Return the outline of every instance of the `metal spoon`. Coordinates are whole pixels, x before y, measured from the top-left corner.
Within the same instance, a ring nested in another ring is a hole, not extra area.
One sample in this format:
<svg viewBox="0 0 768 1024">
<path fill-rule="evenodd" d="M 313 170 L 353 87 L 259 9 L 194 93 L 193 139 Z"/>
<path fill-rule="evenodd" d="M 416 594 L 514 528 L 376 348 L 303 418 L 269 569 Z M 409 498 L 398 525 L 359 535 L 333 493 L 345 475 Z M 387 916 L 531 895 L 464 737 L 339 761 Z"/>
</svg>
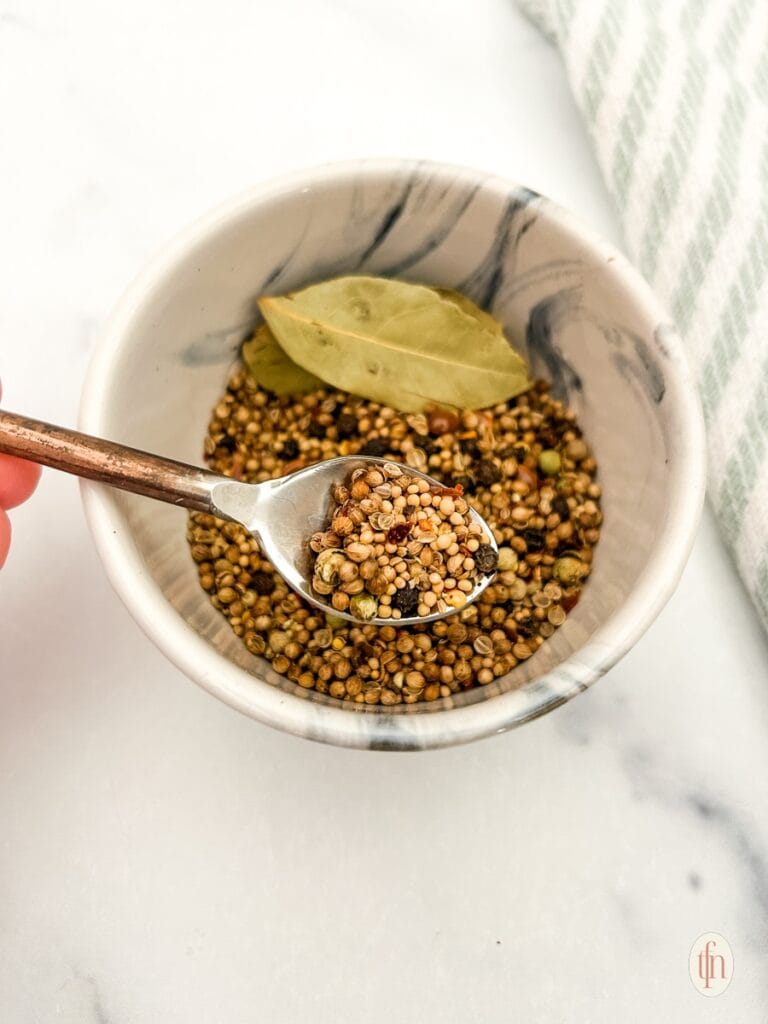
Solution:
<svg viewBox="0 0 768 1024">
<path fill-rule="evenodd" d="M 357 466 L 373 463 L 381 465 L 388 460 L 363 456 L 342 457 L 317 463 L 286 476 L 256 484 L 243 483 L 174 460 L 0 410 L 0 451 L 98 482 L 243 524 L 258 540 L 264 552 L 286 583 L 311 604 L 348 621 L 361 622 L 347 613 L 337 611 L 314 594 L 311 587 L 311 555 L 307 541 L 314 532 L 328 527 L 332 485 L 345 481 Z M 377 618 L 365 621 L 377 625 L 407 625 L 430 622 L 455 613 L 453 608 L 424 617 L 404 617 L 396 620 Z M 477 599 L 494 576 L 483 576 L 467 598 L 467 604 Z M 473 509 L 470 516 L 484 529 L 492 546 L 497 549 L 491 529 Z M 435 484 L 439 482 L 409 468 L 409 472 Z"/>
</svg>

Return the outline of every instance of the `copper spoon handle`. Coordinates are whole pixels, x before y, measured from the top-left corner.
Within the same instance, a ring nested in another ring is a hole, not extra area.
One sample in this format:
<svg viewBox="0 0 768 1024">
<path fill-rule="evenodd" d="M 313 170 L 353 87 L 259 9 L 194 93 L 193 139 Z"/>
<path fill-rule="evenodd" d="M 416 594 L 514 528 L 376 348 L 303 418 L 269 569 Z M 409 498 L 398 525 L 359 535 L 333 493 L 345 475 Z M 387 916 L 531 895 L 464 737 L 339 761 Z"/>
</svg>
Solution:
<svg viewBox="0 0 768 1024">
<path fill-rule="evenodd" d="M 61 427 L 0 410 L 0 451 L 85 478 L 108 484 L 114 487 L 199 511 L 214 512 L 211 495 L 213 486 L 229 480 L 206 470 Z"/>
</svg>

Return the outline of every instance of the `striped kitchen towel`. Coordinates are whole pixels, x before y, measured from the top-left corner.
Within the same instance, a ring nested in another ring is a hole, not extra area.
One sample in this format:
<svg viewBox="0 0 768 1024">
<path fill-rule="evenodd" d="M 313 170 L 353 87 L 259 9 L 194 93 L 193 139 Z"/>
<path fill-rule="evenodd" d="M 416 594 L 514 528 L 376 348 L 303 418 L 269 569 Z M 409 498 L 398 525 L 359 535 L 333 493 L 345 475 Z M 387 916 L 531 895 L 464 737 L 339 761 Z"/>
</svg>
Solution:
<svg viewBox="0 0 768 1024">
<path fill-rule="evenodd" d="M 627 250 L 672 314 L 683 337 L 698 381 L 708 434 L 709 496 L 726 539 L 763 621 L 768 629 L 768 206 L 768 0 L 518 0 L 523 8 L 561 50 L 570 84 L 591 132 L 600 165 L 623 224 Z"/>
</svg>

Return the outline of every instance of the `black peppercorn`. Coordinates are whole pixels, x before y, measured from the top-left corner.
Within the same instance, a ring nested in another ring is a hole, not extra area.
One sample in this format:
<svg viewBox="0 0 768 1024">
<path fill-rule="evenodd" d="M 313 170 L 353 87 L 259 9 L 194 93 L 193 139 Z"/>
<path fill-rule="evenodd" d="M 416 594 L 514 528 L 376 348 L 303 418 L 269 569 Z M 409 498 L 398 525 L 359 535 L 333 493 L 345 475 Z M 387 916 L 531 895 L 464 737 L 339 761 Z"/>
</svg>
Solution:
<svg viewBox="0 0 768 1024">
<path fill-rule="evenodd" d="M 414 434 L 412 439 L 415 446 L 423 450 L 428 457 L 438 452 L 440 448 L 428 435 Z"/>
<path fill-rule="evenodd" d="M 341 413 L 336 421 L 336 426 L 337 436 L 339 440 L 349 439 L 358 433 L 358 422 L 355 415 L 348 413 Z"/>
<path fill-rule="evenodd" d="M 460 448 L 462 453 L 473 459 L 479 459 L 481 456 L 481 452 L 476 440 L 471 439 L 460 440 Z"/>
<path fill-rule="evenodd" d="M 540 429 L 538 438 L 542 445 L 546 449 L 552 449 L 556 448 L 558 441 L 558 436 L 552 429 Z"/>
<path fill-rule="evenodd" d="M 252 575 L 250 583 L 250 588 L 260 595 L 263 596 L 271 594 L 275 590 L 276 582 L 274 576 L 268 572 L 258 571 Z"/>
<path fill-rule="evenodd" d="M 495 453 L 500 459 L 517 458 L 518 446 L 512 445 L 506 445 Z"/>
<path fill-rule="evenodd" d="M 298 442 L 294 439 L 288 439 L 283 444 L 281 449 L 276 453 L 279 458 L 284 461 L 290 461 L 296 459 L 299 454 L 299 447 Z"/>
<path fill-rule="evenodd" d="M 414 616 L 418 614 L 419 594 L 416 589 L 406 587 L 396 591 L 392 598 L 392 607 L 400 611 L 403 618 Z"/>
<path fill-rule="evenodd" d="M 475 567 L 482 572 L 495 572 L 499 566 L 499 553 L 488 544 L 481 544 L 472 556 L 475 562 Z"/>
<path fill-rule="evenodd" d="M 481 544 L 473 555 L 474 562 L 477 569 L 482 572 L 488 574 L 495 572 L 498 566 L 498 552 L 489 544 Z"/>
<path fill-rule="evenodd" d="M 539 552 L 544 548 L 545 542 L 544 531 L 533 528 L 527 528 L 522 532 L 522 536 L 526 543 L 529 552 Z"/>
<path fill-rule="evenodd" d="M 307 431 L 309 437 L 317 439 L 325 438 L 326 434 L 326 429 L 317 419 L 311 419 Z"/>
<path fill-rule="evenodd" d="M 235 438 L 227 434 L 218 442 L 218 446 L 228 452 L 233 454 L 236 449 L 237 445 Z"/>
<path fill-rule="evenodd" d="M 552 511 L 560 517 L 561 521 L 567 521 L 570 517 L 570 509 L 567 500 L 561 495 L 557 495 L 552 502 Z"/>
<path fill-rule="evenodd" d="M 383 456 L 390 451 L 390 445 L 387 440 L 380 438 L 373 438 L 365 443 L 360 449 L 359 454 L 377 457 Z"/>
<path fill-rule="evenodd" d="M 478 464 L 475 470 L 475 475 L 478 483 L 484 486 L 490 486 L 501 479 L 501 471 L 493 462 L 487 459 L 483 459 Z"/>
</svg>

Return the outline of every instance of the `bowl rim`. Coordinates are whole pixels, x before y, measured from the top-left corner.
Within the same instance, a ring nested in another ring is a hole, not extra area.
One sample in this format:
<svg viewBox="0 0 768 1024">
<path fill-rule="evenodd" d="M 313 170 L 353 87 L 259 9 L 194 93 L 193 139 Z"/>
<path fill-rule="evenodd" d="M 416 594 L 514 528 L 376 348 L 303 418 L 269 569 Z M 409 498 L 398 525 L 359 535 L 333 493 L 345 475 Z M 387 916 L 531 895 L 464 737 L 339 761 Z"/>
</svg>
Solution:
<svg viewBox="0 0 768 1024">
<path fill-rule="evenodd" d="M 193 681 L 238 710 L 270 726 L 317 741 L 366 749 L 417 750 L 455 745 L 506 731 L 544 714 L 587 689 L 632 647 L 660 612 L 676 588 L 693 543 L 703 503 L 705 487 L 705 445 L 702 413 L 679 336 L 672 328 L 664 335 L 668 391 L 677 416 L 681 470 L 671 482 L 667 521 L 632 592 L 580 647 L 551 671 L 517 689 L 460 707 L 451 707 L 448 698 L 417 714 L 394 714 L 326 703 L 290 693 L 246 671 L 215 649 L 182 618 L 148 574 L 109 487 L 83 480 L 80 487 L 86 516 L 98 553 L 113 587 L 142 630 L 165 655 Z M 423 173 L 463 180 L 508 194 L 525 187 L 498 175 L 440 162 L 394 158 L 342 161 L 301 170 L 259 183 L 214 207 L 172 238 L 147 264 L 125 291 L 102 330 L 86 374 L 79 410 L 79 429 L 103 436 L 107 410 L 105 397 L 127 330 L 142 304 L 190 250 L 252 209 L 290 192 L 354 178 Z M 553 200 L 534 194 L 546 216 L 591 249 L 607 258 L 637 302 L 660 323 L 670 322 L 647 282 L 617 249 Z M 529 689 L 557 674 L 558 680 L 537 704 L 530 699 Z"/>
</svg>

